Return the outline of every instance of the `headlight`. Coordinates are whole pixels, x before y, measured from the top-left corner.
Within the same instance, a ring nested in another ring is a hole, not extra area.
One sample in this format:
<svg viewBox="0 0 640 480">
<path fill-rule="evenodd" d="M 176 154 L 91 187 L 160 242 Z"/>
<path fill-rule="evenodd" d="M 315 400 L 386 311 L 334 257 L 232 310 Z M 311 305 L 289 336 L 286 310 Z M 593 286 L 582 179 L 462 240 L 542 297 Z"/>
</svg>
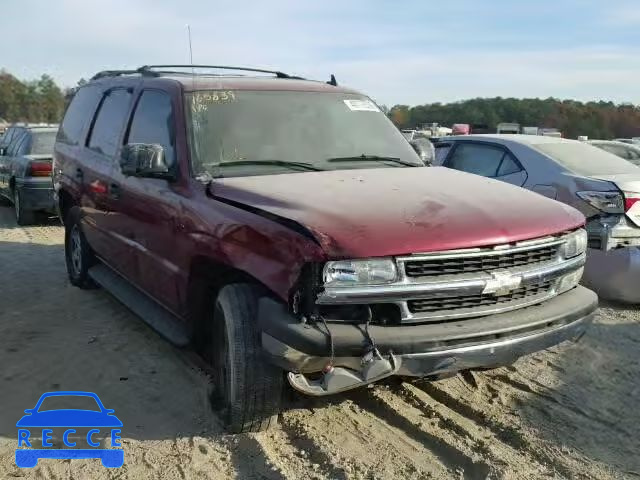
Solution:
<svg viewBox="0 0 640 480">
<path fill-rule="evenodd" d="M 624 213 L 624 199 L 621 193 L 617 192 L 584 191 L 583 191 L 575 193 L 580 198 L 595 208 L 606 213 L 616 214 L 620 214 Z"/>
<path fill-rule="evenodd" d="M 581 279 L 584 271 L 584 267 L 580 267 L 579 269 L 562 277 L 559 283 L 558 288 L 558 294 L 563 293 L 577 286 Z"/>
<path fill-rule="evenodd" d="M 566 259 L 574 257 L 579 255 L 585 252 L 587 247 L 587 233 L 585 229 L 580 229 L 572 233 L 567 236 L 565 243 L 563 247 L 563 254 Z"/>
<path fill-rule="evenodd" d="M 397 279 L 397 272 L 395 262 L 390 258 L 383 258 L 379 259 L 330 261 L 325 264 L 323 271 L 323 278 L 325 286 L 342 286 L 373 285 L 384 284 L 392 282 Z"/>
</svg>

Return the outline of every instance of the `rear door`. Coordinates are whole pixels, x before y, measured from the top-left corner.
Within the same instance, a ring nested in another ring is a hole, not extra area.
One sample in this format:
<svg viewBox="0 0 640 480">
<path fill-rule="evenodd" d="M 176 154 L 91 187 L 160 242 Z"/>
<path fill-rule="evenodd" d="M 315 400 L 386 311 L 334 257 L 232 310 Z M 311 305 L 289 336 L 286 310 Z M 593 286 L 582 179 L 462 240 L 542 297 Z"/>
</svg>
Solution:
<svg viewBox="0 0 640 480">
<path fill-rule="evenodd" d="M 527 178 L 527 174 L 524 168 L 511 152 L 501 145 L 491 143 L 462 141 L 456 143 L 444 162 L 442 166 L 495 179 L 518 186 L 523 186 Z"/>
<path fill-rule="evenodd" d="M 115 179 L 121 190 L 120 206 L 131 227 L 131 240 L 139 268 L 134 282 L 158 301 L 176 313 L 179 307 L 178 280 L 183 273 L 179 268 L 177 259 L 181 205 L 181 196 L 173 189 L 173 185 L 165 179 L 124 176 L 118 168 Z M 177 170 L 176 155 L 176 120 L 171 96 L 163 90 L 146 89 L 141 92 L 132 115 L 129 128 L 124 140 L 124 144 L 157 144 L 162 145 L 167 163 Z"/>
<path fill-rule="evenodd" d="M 78 165 L 76 174 L 82 179 L 83 186 L 82 201 L 84 231 L 91 246 L 104 261 L 128 279 L 134 277 L 136 269 L 135 258 L 119 210 L 120 193 L 114 180 L 121 141 L 127 119 L 132 105 L 133 90 L 119 87 L 107 90 L 104 94 L 92 124 L 88 138 L 82 164 Z"/>
</svg>

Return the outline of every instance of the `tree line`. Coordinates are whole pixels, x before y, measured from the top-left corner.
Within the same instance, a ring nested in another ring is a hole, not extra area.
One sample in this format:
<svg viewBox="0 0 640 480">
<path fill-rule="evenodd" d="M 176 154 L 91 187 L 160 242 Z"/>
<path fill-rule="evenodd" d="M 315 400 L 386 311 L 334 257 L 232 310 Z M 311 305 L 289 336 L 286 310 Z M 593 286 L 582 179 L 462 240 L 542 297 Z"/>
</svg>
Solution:
<svg viewBox="0 0 640 480">
<path fill-rule="evenodd" d="M 413 128 L 435 122 L 448 127 L 456 122 L 480 126 L 492 132 L 500 122 L 512 122 L 527 126 L 534 126 L 560 129 L 567 138 L 575 138 L 580 135 L 586 135 L 590 138 L 611 138 L 640 136 L 640 107 L 630 104 L 616 104 L 612 102 L 583 102 L 551 98 L 543 99 L 478 98 L 452 103 L 434 103 L 415 106 L 396 105 L 388 111 L 388 115 L 399 128 Z M 0 70 L 0 119 L 10 122 L 38 122 L 57 123 L 62 119 L 65 103 L 65 96 L 70 92 L 59 87 L 50 76 L 44 74 L 38 80 L 22 81 L 4 70 Z M 79 85 L 86 82 L 81 79 Z"/>
<path fill-rule="evenodd" d="M 640 136 L 640 107 L 630 104 L 617 104 L 605 101 L 591 102 L 584 102 L 551 98 L 543 99 L 522 99 L 498 97 L 494 98 L 478 98 L 452 103 L 434 103 L 410 107 L 406 105 L 396 105 L 389 110 L 389 116 L 399 128 L 415 128 L 425 124 L 436 122 L 444 126 L 450 126 L 455 123 L 463 123 L 480 126 L 489 131 L 494 131 L 499 123 L 506 122 L 518 123 L 522 126 L 534 126 L 548 128 L 558 128 L 566 138 L 575 138 L 581 135 L 586 135 L 590 138 L 610 139 L 614 138 Z"/>
<path fill-rule="evenodd" d="M 65 102 L 65 93 L 54 81 L 51 77 L 45 74 L 36 80 L 28 81 L 21 81 L 11 74 L 4 70 L 0 70 L 0 119 L 9 122 L 58 123 L 62 118 Z"/>
</svg>

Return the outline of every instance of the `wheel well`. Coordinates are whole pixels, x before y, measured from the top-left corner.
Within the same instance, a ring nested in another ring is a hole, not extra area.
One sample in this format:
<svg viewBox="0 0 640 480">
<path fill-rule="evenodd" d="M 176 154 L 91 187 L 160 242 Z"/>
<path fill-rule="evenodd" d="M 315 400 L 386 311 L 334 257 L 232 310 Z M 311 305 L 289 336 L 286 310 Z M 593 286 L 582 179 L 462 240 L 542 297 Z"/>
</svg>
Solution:
<svg viewBox="0 0 640 480">
<path fill-rule="evenodd" d="M 270 290 L 254 277 L 243 271 L 215 261 L 208 257 L 198 256 L 191 260 L 188 288 L 188 307 L 193 339 L 197 351 L 206 346 L 206 342 L 210 336 L 210 324 L 207 320 L 209 311 L 220 289 L 227 285 L 238 283 L 252 284 L 264 291 L 266 295 L 271 294 Z"/>
<path fill-rule="evenodd" d="M 60 219 L 64 225 L 67 214 L 71 208 L 75 205 L 73 198 L 69 193 L 64 190 L 60 190 L 58 193 L 58 206 Z"/>
<path fill-rule="evenodd" d="M 15 177 L 11 177 L 9 181 L 9 185 L 11 192 L 13 192 L 15 188 Z"/>
</svg>

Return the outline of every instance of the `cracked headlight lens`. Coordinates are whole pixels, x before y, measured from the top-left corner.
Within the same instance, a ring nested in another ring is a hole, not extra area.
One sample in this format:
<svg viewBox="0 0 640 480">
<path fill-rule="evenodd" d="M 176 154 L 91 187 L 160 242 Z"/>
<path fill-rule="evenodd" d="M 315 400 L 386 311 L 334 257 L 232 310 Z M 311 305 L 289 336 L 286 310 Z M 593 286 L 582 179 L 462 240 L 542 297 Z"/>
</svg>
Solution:
<svg viewBox="0 0 640 480">
<path fill-rule="evenodd" d="M 324 267 L 323 272 L 323 278 L 325 286 L 349 286 L 386 284 L 395 281 L 397 277 L 397 271 L 395 263 L 392 258 L 382 258 L 378 259 L 352 260 L 328 261 Z"/>
</svg>

